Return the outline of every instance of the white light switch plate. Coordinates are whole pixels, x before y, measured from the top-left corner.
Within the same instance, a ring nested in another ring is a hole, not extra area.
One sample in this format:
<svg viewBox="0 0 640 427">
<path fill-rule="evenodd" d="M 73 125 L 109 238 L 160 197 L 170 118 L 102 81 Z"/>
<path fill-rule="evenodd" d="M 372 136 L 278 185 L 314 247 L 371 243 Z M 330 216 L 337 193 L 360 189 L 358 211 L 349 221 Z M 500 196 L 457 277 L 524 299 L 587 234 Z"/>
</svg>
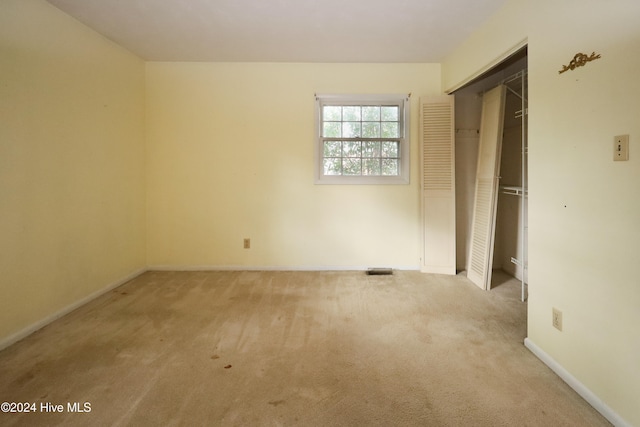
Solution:
<svg viewBox="0 0 640 427">
<path fill-rule="evenodd" d="M 614 137 L 614 146 L 613 161 L 627 161 L 629 158 L 629 135 L 620 135 Z"/>
</svg>

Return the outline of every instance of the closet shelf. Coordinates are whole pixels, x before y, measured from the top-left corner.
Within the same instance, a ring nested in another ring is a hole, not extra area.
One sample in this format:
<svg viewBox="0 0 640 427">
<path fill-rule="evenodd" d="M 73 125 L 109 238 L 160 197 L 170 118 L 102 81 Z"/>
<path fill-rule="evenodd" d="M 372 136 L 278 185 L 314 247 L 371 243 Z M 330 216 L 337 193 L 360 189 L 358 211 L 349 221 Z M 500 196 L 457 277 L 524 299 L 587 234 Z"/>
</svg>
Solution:
<svg viewBox="0 0 640 427">
<path fill-rule="evenodd" d="M 514 257 L 511 257 L 510 259 L 511 263 L 512 263 L 518 266 L 522 267 L 522 261 Z M 525 269 L 525 271 L 528 267 L 528 265 L 526 263 L 524 267 Z"/>
<path fill-rule="evenodd" d="M 504 194 L 509 195 L 520 196 L 524 195 L 526 198 L 528 195 L 528 191 L 526 188 L 524 189 L 520 186 L 513 186 L 503 185 L 505 186 L 500 186 L 500 191 Z"/>
</svg>

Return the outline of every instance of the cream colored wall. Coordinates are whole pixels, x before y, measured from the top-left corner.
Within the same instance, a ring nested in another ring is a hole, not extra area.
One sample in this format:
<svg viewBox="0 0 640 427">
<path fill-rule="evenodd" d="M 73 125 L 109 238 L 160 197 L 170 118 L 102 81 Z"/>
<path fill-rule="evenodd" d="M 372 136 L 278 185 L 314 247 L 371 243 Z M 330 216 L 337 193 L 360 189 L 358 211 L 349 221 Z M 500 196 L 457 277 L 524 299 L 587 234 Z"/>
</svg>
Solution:
<svg viewBox="0 0 640 427">
<path fill-rule="evenodd" d="M 417 102 L 420 95 L 441 93 L 440 65 L 386 64 L 147 63 L 148 223 L 148 262 L 151 267 L 337 268 L 380 266 L 418 269 L 419 265 L 419 207 Z M 411 185 L 369 186 L 314 185 L 315 93 L 412 93 L 411 156 Z M 251 249 L 243 249 L 243 238 L 251 238 Z"/>
<path fill-rule="evenodd" d="M 0 344 L 9 342 L 31 327 L 145 266 L 144 245 L 144 63 L 126 51 L 101 37 L 45 2 L 38 0 L 3 0 L 0 5 Z"/>
<path fill-rule="evenodd" d="M 444 87 L 453 87 L 524 38 L 528 36 L 529 74 L 529 165 L 530 169 L 528 338 L 556 361 L 629 424 L 640 425 L 640 409 L 636 403 L 640 392 L 640 340 L 637 328 L 640 323 L 640 282 L 634 267 L 640 264 L 640 197 L 638 191 L 640 180 L 640 85 L 636 70 L 640 69 L 640 3 L 634 0 L 597 1 L 567 0 L 562 2 L 510 0 L 503 9 L 443 63 Z M 630 134 L 630 161 L 613 163 L 613 136 L 619 134 Z M 595 50 L 603 58 L 561 75 L 557 72 L 579 52 L 589 54 Z M 556 331 L 551 324 L 552 306 L 563 311 L 563 332 Z"/>
</svg>

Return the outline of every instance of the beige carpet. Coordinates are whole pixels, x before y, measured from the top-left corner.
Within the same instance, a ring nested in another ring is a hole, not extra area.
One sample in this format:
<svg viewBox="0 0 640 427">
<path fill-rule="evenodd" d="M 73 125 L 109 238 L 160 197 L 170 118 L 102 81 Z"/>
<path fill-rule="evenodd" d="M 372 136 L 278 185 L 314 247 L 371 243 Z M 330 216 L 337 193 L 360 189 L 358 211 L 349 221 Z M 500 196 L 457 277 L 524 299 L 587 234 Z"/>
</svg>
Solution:
<svg viewBox="0 0 640 427">
<path fill-rule="evenodd" d="M 0 402 L 36 402 L 38 413 L 0 414 L 0 425 L 110 425 L 336 426 L 601 426 L 609 424 L 522 345 L 526 334 L 526 304 L 519 301 L 519 282 L 507 280 L 489 292 L 480 291 L 462 275 L 450 277 L 398 271 L 392 276 L 369 276 L 359 272 L 148 272 L 50 325 L 0 353 Z M 69 413 L 67 402 L 90 403 L 90 412 Z M 63 404 L 64 413 L 41 413 L 41 403 Z"/>
</svg>

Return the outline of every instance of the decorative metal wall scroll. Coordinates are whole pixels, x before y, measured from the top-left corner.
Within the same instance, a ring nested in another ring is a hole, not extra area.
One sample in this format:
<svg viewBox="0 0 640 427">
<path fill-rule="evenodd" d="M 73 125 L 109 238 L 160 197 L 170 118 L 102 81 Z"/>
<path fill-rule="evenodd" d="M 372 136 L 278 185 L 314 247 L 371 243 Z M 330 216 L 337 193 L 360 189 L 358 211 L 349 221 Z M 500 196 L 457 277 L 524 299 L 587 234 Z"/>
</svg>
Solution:
<svg viewBox="0 0 640 427">
<path fill-rule="evenodd" d="M 594 52 L 589 56 L 583 53 L 577 53 L 574 57 L 570 62 L 569 65 L 563 65 L 563 69 L 558 72 L 561 74 L 569 70 L 573 70 L 578 67 L 584 66 L 588 62 L 601 58 L 601 55 Z"/>
</svg>

